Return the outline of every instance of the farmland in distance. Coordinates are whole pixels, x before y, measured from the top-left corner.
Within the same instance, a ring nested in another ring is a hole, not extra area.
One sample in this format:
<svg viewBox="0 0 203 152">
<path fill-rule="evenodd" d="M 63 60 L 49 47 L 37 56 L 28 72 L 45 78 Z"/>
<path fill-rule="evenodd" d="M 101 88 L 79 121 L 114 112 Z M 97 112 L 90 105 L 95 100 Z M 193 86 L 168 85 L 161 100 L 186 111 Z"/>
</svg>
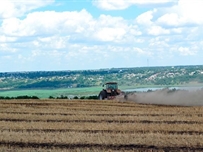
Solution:
<svg viewBox="0 0 203 152">
<path fill-rule="evenodd" d="M 166 106 L 160 105 L 138 104 L 134 102 L 123 102 L 107 100 L 102 101 L 96 100 L 69 100 L 46 99 L 42 100 L 0 100 L 0 151 L 65 151 L 203 151 L 203 107 L 199 106 L 186 107 L 180 106 Z"/>
</svg>

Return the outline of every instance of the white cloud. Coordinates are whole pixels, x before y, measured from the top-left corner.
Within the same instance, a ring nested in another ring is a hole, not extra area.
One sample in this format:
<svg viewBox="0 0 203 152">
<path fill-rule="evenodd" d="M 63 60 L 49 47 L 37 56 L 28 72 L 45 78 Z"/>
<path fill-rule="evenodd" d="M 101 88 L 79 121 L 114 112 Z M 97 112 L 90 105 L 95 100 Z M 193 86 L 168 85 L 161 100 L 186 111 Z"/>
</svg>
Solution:
<svg viewBox="0 0 203 152">
<path fill-rule="evenodd" d="M 106 10 L 122 10 L 127 8 L 133 5 L 145 5 L 158 4 L 156 5 L 164 4 L 173 3 L 177 1 L 178 0 L 94 0 L 93 3 L 95 5 L 99 8 Z"/>
<path fill-rule="evenodd" d="M 191 23 L 201 24 L 203 23 L 203 19 L 202 17 L 203 11 L 202 7 L 203 5 L 203 1 L 201 0 L 179 0 L 178 6 L 177 6 L 180 10 L 180 14 L 185 21 Z"/>
<path fill-rule="evenodd" d="M 139 26 L 143 28 L 140 29 L 144 29 L 147 33 L 147 34 L 157 36 L 157 35 L 168 34 L 170 33 L 170 31 L 158 25 L 155 24 L 157 23 L 153 21 L 154 15 L 156 12 L 157 14 L 157 9 L 153 9 L 155 10 L 148 11 L 140 15 L 135 19 L 135 23 L 139 24 Z"/>
<path fill-rule="evenodd" d="M 203 2 L 203 1 L 199 0 L 179 0 L 177 5 L 176 5 L 171 8 L 166 9 L 165 14 L 164 14 L 156 21 L 160 23 L 160 24 L 172 26 L 186 26 L 189 24 L 197 24 L 202 25 L 203 23 L 203 19 L 201 14 L 203 14 L 203 8 L 202 10 Z"/>
<path fill-rule="evenodd" d="M 123 39 L 125 35 L 128 31 L 129 30 L 133 29 L 131 28 L 129 28 L 128 24 L 123 18 L 119 17 L 114 17 L 107 15 L 101 15 L 98 19 L 94 21 L 94 30 L 92 30 L 93 34 L 93 35 L 97 40 L 101 41 L 105 41 L 118 42 L 123 41 Z M 134 33 L 136 33 L 135 30 Z"/>
<path fill-rule="evenodd" d="M 152 26 L 148 29 L 148 33 L 151 35 L 157 36 L 160 35 L 166 34 L 170 34 L 170 31 L 159 26 Z"/>
<path fill-rule="evenodd" d="M 124 35 L 126 33 L 124 29 L 120 28 L 102 28 L 102 29 L 98 31 L 95 35 L 99 40 L 104 41 L 116 41 L 122 39 L 122 38 Z"/>
<path fill-rule="evenodd" d="M 128 27 L 129 31 L 129 34 L 133 34 L 131 35 L 136 36 L 142 35 L 142 33 L 139 29 L 137 25 L 129 25 L 129 29 Z"/>
<path fill-rule="evenodd" d="M 1 47 L 0 52 L 14 53 L 18 50 L 17 49 L 12 47 L 9 43 L 0 43 L 0 49 Z"/>
<path fill-rule="evenodd" d="M 115 42 L 119 42 L 124 41 L 124 37 L 127 33 L 131 35 L 140 35 L 141 33 L 136 26 L 127 23 L 123 18 L 119 17 L 114 17 L 107 15 L 101 15 L 98 19 L 94 19 L 86 10 L 82 10 L 79 12 L 59 12 L 51 11 L 39 12 L 29 13 L 25 19 L 13 18 L 5 19 L 2 24 L 2 29 L 1 33 L 7 36 L 18 37 L 26 37 L 31 36 L 34 38 L 44 35 L 41 39 L 48 39 L 45 37 L 50 37 L 54 35 L 66 35 L 70 39 L 74 41 L 81 39 L 88 38 L 88 40 L 108 41 Z M 36 42 L 35 40 L 35 45 L 40 45 Z"/>
<path fill-rule="evenodd" d="M 7 35 L 14 36 L 29 36 L 40 35 L 44 35 L 48 34 L 48 35 L 57 33 L 58 34 L 65 33 L 72 33 L 70 32 L 77 33 L 81 33 L 86 31 L 87 30 L 86 26 L 90 26 L 88 25 L 91 24 L 92 16 L 85 10 L 83 10 L 79 12 L 58 12 L 52 11 L 40 12 L 36 12 L 28 14 L 25 19 L 20 20 L 19 18 L 11 18 L 3 20 L 2 27 L 2 32 Z"/>
<path fill-rule="evenodd" d="M 133 47 L 132 50 L 133 51 L 138 55 L 140 55 L 143 56 L 141 55 L 148 57 L 146 56 L 151 56 L 152 54 L 152 52 L 141 49 L 143 48 Z"/>
<path fill-rule="evenodd" d="M 183 28 L 179 27 L 181 28 L 171 28 L 171 31 L 174 33 L 181 34 L 183 30 Z"/>
<path fill-rule="evenodd" d="M 55 36 L 49 36 L 51 37 L 38 38 L 31 43 L 37 48 L 40 49 L 40 48 L 43 49 L 50 49 L 48 48 L 55 49 L 61 49 L 66 48 L 67 43 L 69 39 L 68 37 L 64 36 L 65 37 Z"/>
<path fill-rule="evenodd" d="M 136 22 L 139 24 L 146 25 L 146 26 L 150 26 L 153 22 L 152 21 L 153 17 L 153 13 L 154 13 L 158 10 L 155 9 L 151 11 L 148 11 L 140 15 L 136 18 Z"/>
<path fill-rule="evenodd" d="M 33 0 L 35 1 L 31 0 L 24 1 L 10 0 L 1 0 L 0 3 L 0 18 L 7 18 L 18 17 L 22 16 L 26 13 L 37 8 L 45 6 L 53 3 L 55 1 L 53 0 Z"/>
<path fill-rule="evenodd" d="M 197 51 L 187 47 L 182 47 L 182 46 L 178 48 L 179 53 L 184 56 L 187 56 L 194 55 L 198 52 Z"/>
<path fill-rule="evenodd" d="M 4 35 L 1 35 L 0 38 L 0 43 L 11 42 L 15 42 L 17 38 L 13 37 L 8 37 Z"/>
<path fill-rule="evenodd" d="M 169 38 L 157 37 L 150 39 L 149 44 L 150 47 L 163 48 L 167 48 L 171 45 L 168 44 L 169 40 L 170 42 Z"/>
<path fill-rule="evenodd" d="M 123 0 L 95 0 L 97 1 L 93 1 L 93 4 L 102 9 L 109 10 L 121 10 L 126 8 L 129 7 L 130 3 L 129 1 Z"/>
<path fill-rule="evenodd" d="M 168 13 L 170 14 L 166 14 L 160 17 L 157 21 L 157 22 L 171 26 L 176 26 L 181 25 L 183 21 L 181 21 L 181 18 L 177 15 L 179 14 L 173 13 Z"/>
</svg>

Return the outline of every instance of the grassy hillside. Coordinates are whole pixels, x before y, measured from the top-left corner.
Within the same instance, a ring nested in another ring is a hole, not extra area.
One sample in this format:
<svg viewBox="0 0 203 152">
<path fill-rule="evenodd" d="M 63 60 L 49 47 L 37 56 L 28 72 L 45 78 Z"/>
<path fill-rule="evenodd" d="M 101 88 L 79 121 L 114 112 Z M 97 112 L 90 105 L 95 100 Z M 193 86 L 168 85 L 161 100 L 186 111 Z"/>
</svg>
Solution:
<svg viewBox="0 0 203 152">
<path fill-rule="evenodd" d="M 190 83 L 203 83 L 203 68 L 202 64 L 197 66 L 185 66 L 163 67 L 148 67 L 126 68 L 118 68 L 106 69 L 94 70 L 72 71 L 47 71 L 25 72 L 14 72 L 0 73 L 0 90 L 8 90 L 19 89 L 23 90 L 28 89 L 47 89 L 70 88 L 78 88 L 95 87 L 100 86 L 104 83 L 110 81 L 114 81 L 118 82 L 120 86 L 126 86 L 131 87 L 138 86 L 136 87 L 143 86 L 155 85 L 161 86 L 180 85 L 184 85 Z"/>
<path fill-rule="evenodd" d="M 36 96 L 40 98 L 49 98 L 51 96 L 57 98 L 55 97 L 60 97 L 61 95 L 66 96 L 81 96 L 98 95 L 99 93 L 100 90 L 101 92 L 102 87 L 89 87 L 85 88 L 75 88 L 51 89 L 39 89 L 21 90 L 14 90 L 0 91 L 0 96 L 2 96 L 7 97 L 5 96 L 12 97 L 21 96 L 25 95 L 30 96 Z"/>
</svg>

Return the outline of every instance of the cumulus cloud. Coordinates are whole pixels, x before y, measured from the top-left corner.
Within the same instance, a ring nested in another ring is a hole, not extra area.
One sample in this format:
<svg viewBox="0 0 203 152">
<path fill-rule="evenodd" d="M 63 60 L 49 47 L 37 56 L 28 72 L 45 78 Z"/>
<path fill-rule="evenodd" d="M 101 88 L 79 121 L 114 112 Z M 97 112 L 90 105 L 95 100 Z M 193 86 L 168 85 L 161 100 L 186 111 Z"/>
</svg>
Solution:
<svg viewBox="0 0 203 152">
<path fill-rule="evenodd" d="M 146 25 L 144 26 L 149 26 L 153 24 L 152 20 L 153 18 L 153 14 L 158 10 L 155 9 L 151 11 L 148 11 L 140 15 L 136 18 L 136 22 L 139 24 Z"/>
<path fill-rule="evenodd" d="M 95 23 L 95 27 L 93 36 L 97 39 L 103 41 L 115 41 L 115 42 L 123 39 L 123 37 L 126 33 L 128 29 L 128 26 L 125 20 L 121 17 L 114 17 L 107 15 L 101 15 Z M 110 21 L 112 22 L 109 22 Z"/>
<path fill-rule="evenodd" d="M 203 4 L 203 1 L 199 0 L 187 1 L 183 0 L 179 0 L 178 6 L 177 6 L 180 10 L 180 14 L 185 22 L 200 24 L 202 24 L 203 22 L 203 17 L 202 19 L 201 15 L 203 12 L 202 8 Z"/>
<path fill-rule="evenodd" d="M 3 20 L 2 25 L 2 29 L 3 33 L 7 35 L 18 36 L 31 36 L 45 34 L 51 34 L 58 33 L 58 34 L 66 32 L 75 32 L 80 33 L 84 31 L 85 31 L 85 25 L 92 23 L 90 22 L 92 16 L 85 10 L 83 10 L 79 12 L 57 12 L 53 11 L 37 12 L 29 13 L 26 17 L 25 19 L 13 18 L 11 18 Z"/>
<path fill-rule="evenodd" d="M 157 21 L 157 22 L 171 26 L 177 26 L 182 24 L 183 23 L 182 19 L 177 15 L 179 14 L 173 13 L 168 13 L 170 14 L 166 14 L 160 17 Z"/>
<path fill-rule="evenodd" d="M 128 24 L 126 20 L 121 17 L 114 17 L 107 15 L 101 15 L 98 19 L 94 19 L 90 13 L 89 13 L 84 9 L 78 12 L 74 11 L 70 12 L 57 12 L 53 11 L 37 12 L 29 13 L 24 19 L 14 18 L 3 19 L 1 30 L 2 28 L 1 33 L 9 37 L 28 37 L 33 36 L 31 37 L 36 38 L 42 36 L 50 37 L 54 35 L 61 35 L 62 37 L 66 34 L 70 41 L 76 41 L 82 39 L 88 38 L 90 40 L 104 41 L 109 42 L 107 41 L 114 42 L 121 42 L 126 34 L 127 33 L 132 32 L 133 35 L 139 35 L 140 33 L 136 26 L 132 26 L 132 24 Z M 37 38 L 35 41 L 35 45 L 39 45 L 37 42 Z"/>
<path fill-rule="evenodd" d="M 175 5 L 171 8 L 166 9 L 166 13 L 161 16 L 157 21 L 162 24 L 164 25 L 173 26 L 186 26 L 189 24 L 195 25 L 193 24 L 202 25 L 203 23 L 203 19 L 201 16 L 201 15 L 203 12 L 202 5 L 203 7 L 203 1 L 199 0 L 192 0 L 194 1 L 188 0 L 179 0 L 177 5 Z"/>
</svg>

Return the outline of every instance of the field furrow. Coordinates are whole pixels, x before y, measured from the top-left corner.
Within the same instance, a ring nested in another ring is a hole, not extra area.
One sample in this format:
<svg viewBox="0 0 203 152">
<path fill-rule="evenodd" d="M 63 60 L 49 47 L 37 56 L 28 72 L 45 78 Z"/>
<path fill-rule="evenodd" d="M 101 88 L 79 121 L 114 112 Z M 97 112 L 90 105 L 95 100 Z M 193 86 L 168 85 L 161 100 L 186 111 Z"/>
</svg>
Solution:
<svg viewBox="0 0 203 152">
<path fill-rule="evenodd" d="M 133 124 L 199 124 L 199 125 L 203 124 L 203 121 L 199 122 L 201 121 L 164 121 L 166 120 L 162 121 L 158 121 L 142 120 L 137 120 L 139 121 L 133 120 L 60 120 L 48 119 L 44 120 L 36 119 L 28 120 L 30 119 L 17 119 L 7 118 L 9 119 L 5 118 L 0 118 L 0 123 L 2 120 L 2 122 L 6 121 L 17 122 L 56 122 L 73 123 L 114 123 L 123 124 L 125 123 L 130 124 L 128 123 Z"/>
<path fill-rule="evenodd" d="M 3 132 L 10 132 L 8 133 L 15 132 L 33 132 L 31 133 L 38 132 L 42 133 L 61 132 L 76 132 L 97 134 L 98 133 L 107 133 L 112 134 L 112 133 L 129 134 L 133 134 L 137 133 L 138 134 L 142 133 L 143 134 L 147 134 L 151 133 L 155 134 L 159 133 L 160 134 L 164 134 L 181 135 L 203 135 L 203 131 L 177 131 L 159 130 L 152 130 L 154 131 L 148 130 L 85 130 L 67 129 L 4 129 L 0 131 Z"/>
<path fill-rule="evenodd" d="M 198 146 L 192 147 L 178 146 L 180 147 L 174 146 L 176 147 L 170 146 L 172 147 L 166 146 L 167 147 L 161 146 L 148 145 L 136 144 L 100 144 L 88 143 L 90 144 L 82 143 L 73 144 L 65 143 L 49 143 L 51 142 L 46 143 L 28 142 L 30 143 L 18 142 L 0 142 L 0 146 L 8 146 L 12 145 L 12 147 L 19 148 L 46 148 L 48 147 L 52 149 L 55 148 L 60 148 L 60 150 L 64 150 L 64 149 L 68 150 L 83 149 L 88 149 L 84 151 L 88 151 L 91 150 L 96 151 L 113 151 L 129 151 L 127 150 L 136 151 L 194 151 L 199 152 L 197 151 L 202 151 L 203 147 L 203 146 L 201 147 Z"/>
</svg>

